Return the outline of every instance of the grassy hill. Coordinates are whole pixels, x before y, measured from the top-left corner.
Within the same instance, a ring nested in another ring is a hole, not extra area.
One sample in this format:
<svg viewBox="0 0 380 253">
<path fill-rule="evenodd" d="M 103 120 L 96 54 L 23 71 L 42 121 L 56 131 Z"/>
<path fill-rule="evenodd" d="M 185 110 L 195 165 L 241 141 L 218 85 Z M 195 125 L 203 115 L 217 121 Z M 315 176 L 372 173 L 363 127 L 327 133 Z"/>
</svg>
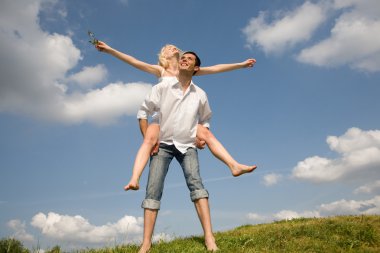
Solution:
<svg viewBox="0 0 380 253">
<path fill-rule="evenodd" d="M 237 253 L 242 252 L 246 253 L 255 252 L 329 252 L 380 252 L 380 216 L 338 216 L 340 217 L 320 218 L 304 218 L 287 221 L 281 221 L 268 224 L 242 226 L 230 231 L 216 233 L 216 240 L 221 253 L 226 252 Z M 162 253 L 207 252 L 204 247 L 202 237 L 191 237 L 187 238 L 180 238 L 167 243 L 164 242 L 153 245 L 150 253 Z M 121 247 L 107 249 L 82 251 L 81 253 L 122 253 L 137 252 L 137 246 L 119 246 Z"/>
<path fill-rule="evenodd" d="M 223 232 L 219 232 L 215 234 L 220 253 L 229 252 L 234 253 L 245 252 L 243 253 L 260 252 L 319 252 L 323 253 L 338 252 L 380 252 L 380 215 L 375 215 L 371 216 L 342 216 L 326 218 L 307 218 L 295 219 L 287 221 L 281 221 L 268 224 L 242 226 L 230 231 Z M 179 238 L 170 242 L 163 242 L 154 244 L 150 253 L 195 253 L 207 252 L 204 247 L 202 237 L 190 237 L 186 238 Z M 139 251 L 137 245 L 126 245 L 112 248 L 79 250 L 77 253 L 130 253 Z M 57 246 L 45 253 L 61 253 L 59 246 Z M 4 251 L 0 250 L 3 253 L 12 251 Z"/>
</svg>

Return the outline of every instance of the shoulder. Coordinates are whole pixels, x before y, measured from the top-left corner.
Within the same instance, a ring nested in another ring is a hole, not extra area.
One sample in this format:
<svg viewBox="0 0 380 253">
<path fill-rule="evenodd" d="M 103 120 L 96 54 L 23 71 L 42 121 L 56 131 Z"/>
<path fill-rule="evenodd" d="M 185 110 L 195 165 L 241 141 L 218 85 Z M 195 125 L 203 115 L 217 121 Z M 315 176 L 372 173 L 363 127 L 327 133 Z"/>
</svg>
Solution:
<svg viewBox="0 0 380 253">
<path fill-rule="evenodd" d="M 161 77 L 163 78 L 159 78 L 159 83 L 153 86 L 157 88 L 155 89 L 166 89 L 171 87 L 175 84 L 179 82 L 178 81 L 176 77 Z"/>
<path fill-rule="evenodd" d="M 201 88 L 199 86 L 192 82 L 192 84 L 194 88 L 194 89 L 199 95 L 206 96 L 206 92 Z"/>
<path fill-rule="evenodd" d="M 199 98 L 203 103 L 207 101 L 208 100 L 207 95 L 207 93 L 201 88 L 195 84 L 193 82 L 193 86 L 192 86 L 195 91 L 195 92 Z"/>
</svg>

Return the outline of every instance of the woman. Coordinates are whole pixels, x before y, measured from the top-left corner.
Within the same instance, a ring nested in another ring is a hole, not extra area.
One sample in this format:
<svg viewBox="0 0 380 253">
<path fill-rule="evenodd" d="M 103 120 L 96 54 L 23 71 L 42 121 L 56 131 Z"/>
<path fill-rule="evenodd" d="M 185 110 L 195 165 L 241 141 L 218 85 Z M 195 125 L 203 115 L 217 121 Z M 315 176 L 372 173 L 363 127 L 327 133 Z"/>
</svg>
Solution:
<svg viewBox="0 0 380 253">
<path fill-rule="evenodd" d="M 100 51 L 105 52 L 129 64 L 134 67 L 143 71 L 154 75 L 160 80 L 164 78 L 176 78 L 178 71 L 178 64 L 180 51 L 175 45 L 167 45 L 162 48 L 158 56 L 158 64 L 150 64 L 139 60 L 131 56 L 116 50 L 100 40 L 95 47 Z M 158 151 L 159 125 L 157 119 L 148 126 L 147 123 L 140 124 L 141 131 L 144 137 L 144 140 L 136 156 L 132 176 L 129 183 L 123 188 L 126 190 L 138 190 L 140 177 L 149 159 L 150 155 Z M 257 167 L 255 166 L 249 166 L 236 162 L 223 146 L 215 137 L 210 130 L 198 124 L 197 131 L 197 141 L 200 146 L 206 143 L 213 155 L 226 164 L 229 168 L 233 176 L 237 176 L 251 172 Z M 256 61 L 255 59 L 248 59 L 242 63 L 222 64 L 206 67 L 201 67 L 199 71 L 194 75 L 203 75 L 219 73 L 238 69 L 242 68 L 253 67 Z"/>
</svg>

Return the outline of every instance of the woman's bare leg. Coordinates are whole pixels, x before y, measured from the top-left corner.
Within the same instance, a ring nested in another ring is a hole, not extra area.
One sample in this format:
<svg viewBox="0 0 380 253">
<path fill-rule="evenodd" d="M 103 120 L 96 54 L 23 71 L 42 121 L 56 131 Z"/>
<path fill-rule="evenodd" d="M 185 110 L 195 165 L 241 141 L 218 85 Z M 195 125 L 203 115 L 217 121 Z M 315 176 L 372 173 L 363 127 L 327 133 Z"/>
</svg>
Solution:
<svg viewBox="0 0 380 253">
<path fill-rule="evenodd" d="M 159 124 L 152 123 L 148 127 L 145 135 L 144 140 L 136 156 L 133 169 L 132 176 L 129 183 L 123 188 L 127 191 L 130 190 L 138 190 L 139 188 L 139 180 L 142 173 L 150 157 L 152 149 L 157 142 L 158 142 L 159 132 L 160 131 Z"/>
<path fill-rule="evenodd" d="M 256 167 L 255 165 L 251 166 L 246 165 L 238 163 L 228 152 L 224 147 L 216 138 L 211 132 L 210 130 L 203 126 L 199 124 L 198 123 L 197 132 L 197 137 L 200 139 L 205 141 L 213 155 L 220 160 L 226 164 L 229 168 L 233 176 L 239 176 L 245 173 L 249 173 L 253 171 Z"/>
</svg>

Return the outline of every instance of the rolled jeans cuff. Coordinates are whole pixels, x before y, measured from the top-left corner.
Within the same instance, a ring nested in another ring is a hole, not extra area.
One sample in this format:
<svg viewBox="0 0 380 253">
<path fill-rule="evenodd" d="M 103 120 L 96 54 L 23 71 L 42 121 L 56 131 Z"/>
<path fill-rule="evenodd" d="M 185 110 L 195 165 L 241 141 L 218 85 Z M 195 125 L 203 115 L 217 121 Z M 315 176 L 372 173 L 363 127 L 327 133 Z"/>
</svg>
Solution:
<svg viewBox="0 0 380 253">
<path fill-rule="evenodd" d="M 152 199 L 147 199 L 143 200 L 141 207 L 145 209 L 150 209 L 159 210 L 160 208 L 160 201 L 159 201 Z"/>
<path fill-rule="evenodd" d="M 208 198 L 209 196 L 208 191 L 205 189 L 199 189 L 201 190 L 196 190 L 191 192 L 190 195 L 191 199 L 193 202 L 199 199 Z"/>
</svg>

